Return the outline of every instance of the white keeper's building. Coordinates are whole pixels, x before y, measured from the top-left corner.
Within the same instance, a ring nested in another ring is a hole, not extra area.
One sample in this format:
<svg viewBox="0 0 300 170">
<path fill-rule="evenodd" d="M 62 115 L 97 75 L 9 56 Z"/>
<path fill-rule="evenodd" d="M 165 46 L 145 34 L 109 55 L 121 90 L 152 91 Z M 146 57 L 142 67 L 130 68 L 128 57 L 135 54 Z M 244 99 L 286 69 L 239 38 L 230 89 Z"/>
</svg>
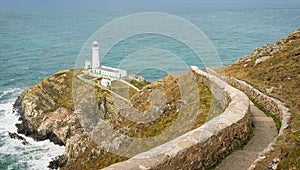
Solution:
<svg viewBox="0 0 300 170">
<path fill-rule="evenodd" d="M 94 41 L 92 45 L 92 63 L 90 60 L 86 60 L 85 63 L 85 69 L 87 70 L 91 70 L 93 73 L 101 75 L 108 77 L 112 79 L 120 79 L 123 77 L 127 76 L 127 71 L 121 69 L 104 66 L 101 66 L 100 60 L 99 57 L 99 49 L 98 42 L 96 41 Z"/>
</svg>

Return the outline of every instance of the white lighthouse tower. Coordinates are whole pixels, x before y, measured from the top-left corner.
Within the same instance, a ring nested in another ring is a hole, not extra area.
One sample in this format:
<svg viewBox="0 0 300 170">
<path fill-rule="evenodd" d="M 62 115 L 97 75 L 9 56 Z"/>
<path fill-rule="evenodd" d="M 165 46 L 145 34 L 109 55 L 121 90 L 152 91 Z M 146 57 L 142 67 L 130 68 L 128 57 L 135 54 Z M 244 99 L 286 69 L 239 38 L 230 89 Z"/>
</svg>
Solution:
<svg viewBox="0 0 300 170">
<path fill-rule="evenodd" d="M 99 49 L 98 42 L 96 41 L 93 42 L 92 51 L 92 69 L 94 73 L 96 69 L 100 66 L 99 55 Z"/>
</svg>

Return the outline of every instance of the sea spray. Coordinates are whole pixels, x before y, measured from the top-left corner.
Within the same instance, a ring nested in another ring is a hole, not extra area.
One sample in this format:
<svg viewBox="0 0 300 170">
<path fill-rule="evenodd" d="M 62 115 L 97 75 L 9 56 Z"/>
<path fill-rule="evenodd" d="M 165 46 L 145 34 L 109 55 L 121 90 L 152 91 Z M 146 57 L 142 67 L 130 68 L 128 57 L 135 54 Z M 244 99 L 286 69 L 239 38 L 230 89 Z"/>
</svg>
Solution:
<svg viewBox="0 0 300 170">
<path fill-rule="evenodd" d="M 37 142 L 30 138 L 20 134 L 29 144 L 27 145 L 22 144 L 22 141 L 15 139 L 11 139 L 8 134 L 9 132 L 16 133 L 17 131 L 15 124 L 19 122 L 17 115 L 13 113 L 13 104 L 15 100 L 22 90 L 18 88 L 8 89 L 0 92 L 0 169 L 34 169 L 38 170 L 42 169 L 46 169 L 52 159 L 59 155 L 64 154 L 64 147 L 62 146 L 55 145 L 48 140 Z"/>
</svg>

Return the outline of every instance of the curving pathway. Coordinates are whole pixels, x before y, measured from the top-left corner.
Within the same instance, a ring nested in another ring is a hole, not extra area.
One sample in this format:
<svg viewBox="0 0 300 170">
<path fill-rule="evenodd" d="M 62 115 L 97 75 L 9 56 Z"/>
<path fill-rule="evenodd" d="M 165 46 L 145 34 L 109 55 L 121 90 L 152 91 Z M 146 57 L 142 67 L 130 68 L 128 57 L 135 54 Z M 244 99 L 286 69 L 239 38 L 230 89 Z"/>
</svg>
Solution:
<svg viewBox="0 0 300 170">
<path fill-rule="evenodd" d="M 277 135 L 278 133 L 276 129 L 276 125 L 271 117 L 267 117 L 264 113 L 251 103 L 250 106 L 251 117 L 252 121 L 254 124 L 254 135 L 251 140 L 247 143 L 243 150 L 240 150 L 236 151 L 225 158 L 215 169 L 218 170 L 247 170 L 256 159 L 263 150 L 268 147 L 269 143 L 271 143 Z"/>
</svg>

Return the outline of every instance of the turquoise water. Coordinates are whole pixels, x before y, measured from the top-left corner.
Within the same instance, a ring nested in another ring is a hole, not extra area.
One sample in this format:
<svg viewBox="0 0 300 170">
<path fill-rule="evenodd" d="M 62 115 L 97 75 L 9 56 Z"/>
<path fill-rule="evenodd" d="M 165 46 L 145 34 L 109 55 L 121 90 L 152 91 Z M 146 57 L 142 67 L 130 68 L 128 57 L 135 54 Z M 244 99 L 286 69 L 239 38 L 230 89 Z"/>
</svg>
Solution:
<svg viewBox="0 0 300 170">
<path fill-rule="evenodd" d="M 32 145 L 24 146 L 18 141 L 12 140 L 7 136 L 8 132 L 16 132 L 14 125 L 17 121 L 17 117 L 12 114 L 12 105 L 17 96 L 25 89 L 35 84 L 44 78 L 60 70 L 74 67 L 79 53 L 84 44 L 94 32 L 102 26 L 125 14 L 130 14 L 130 12 L 118 13 L 102 12 L 101 10 L 76 8 L 72 9 L 57 8 L 21 7 L 10 7 L 0 6 L 0 121 L 0 169 L 45 169 L 50 159 L 64 152 L 64 147 L 55 146 L 48 141 L 40 142 L 35 142 L 28 138 L 27 139 Z M 300 28 L 300 8 L 250 8 L 242 7 L 231 8 L 217 8 L 185 10 L 179 12 L 167 11 L 191 22 L 204 32 L 214 45 L 224 65 L 229 65 L 234 61 L 252 52 L 254 48 L 273 42 L 287 35 L 294 30 Z M 155 35 L 147 35 L 134 37 L 126 42 L 118 44 L 103 61 L 105 65 L 114 66 L 118 64 L 122 58 L 140 47 L 162 47 L 167 46 L 169 50 L 177 52 L 183 61 L 189 65 L 197 65 L 202 66 L 199 60 L 183 46 L 174 43 L 168 44 L 171 40 Z M 166 73 L 155 70 L 146 70 L 141 73 L 149 80 L 154 80 L 163 77 Z"/>
</svg>

